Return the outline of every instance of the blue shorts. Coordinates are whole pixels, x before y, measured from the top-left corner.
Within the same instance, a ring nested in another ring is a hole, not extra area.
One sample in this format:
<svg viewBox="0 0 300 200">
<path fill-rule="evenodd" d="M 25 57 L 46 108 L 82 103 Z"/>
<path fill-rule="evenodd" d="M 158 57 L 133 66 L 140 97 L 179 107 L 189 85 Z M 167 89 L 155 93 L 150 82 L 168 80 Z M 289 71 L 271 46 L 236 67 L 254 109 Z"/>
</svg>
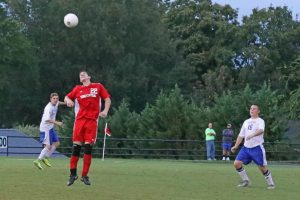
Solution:
<svg viewBox="0 0 300 200">
<path fill-rule="evenodd" d="M 40 143 L 48 145 L 52 145 L 53 142 L 59 142 L 59 138 L 58 135 L 53 128 L 52 129 L 48 130 L 50 131 L 40 132 Z"/>
<path fill-rule="evenodd" d="M 244 146 L 242 147 L 237 156 L 235 160 L 241 161 L 246 165 L 250 163 L 252 161 L 258 165 L 259 166 L 265 166 L 267 165 L 265 149 L 264 149 L 263 145 L 260 145 L 252 148 L 248 148 Z"/>
<path fill-rule="evenodd" d="M 230 151 L 232 146 L 232 142 L 223 142 L 222 145 L 222 149 L 228 151 Z"/>
</svg>

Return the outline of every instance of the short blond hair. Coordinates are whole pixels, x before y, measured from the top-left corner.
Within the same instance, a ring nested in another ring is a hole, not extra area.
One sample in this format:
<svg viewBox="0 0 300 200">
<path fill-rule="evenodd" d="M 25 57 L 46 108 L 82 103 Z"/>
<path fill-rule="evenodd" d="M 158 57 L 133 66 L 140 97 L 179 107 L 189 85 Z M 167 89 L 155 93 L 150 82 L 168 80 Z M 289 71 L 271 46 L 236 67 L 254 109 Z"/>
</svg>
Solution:
<svg viewBox="0 0 300 200">
<path fill-rule="evenodd" d="M 50 94 L 50 99 L 55 96 L 58 96 L 59 97 L 58 93 L 55 92 Z"/>
</svg>

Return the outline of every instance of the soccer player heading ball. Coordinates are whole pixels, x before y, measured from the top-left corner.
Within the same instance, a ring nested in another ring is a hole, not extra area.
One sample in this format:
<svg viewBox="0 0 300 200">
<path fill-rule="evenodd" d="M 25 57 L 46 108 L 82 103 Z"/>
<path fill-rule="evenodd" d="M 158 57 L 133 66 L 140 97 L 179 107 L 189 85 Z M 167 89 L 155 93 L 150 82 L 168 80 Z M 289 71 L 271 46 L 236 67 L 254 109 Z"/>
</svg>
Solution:
<svg viewBox="0 0 300 200">
<path fill-rule="evenodd" d="M 247 187 L 250 183 L 248 176 L 244 168 L 243 169 L 243 164 L 247 165 L 252 161 L 256 164 L 261 172 L 264 176 L 266 180 L 268 185 L 268 189 L 274 189 L 275 185 L 272 178 L 271 172 L 267 168 L 266 152 L 263 145 L 264 141 L 264 136 L 265 123 L 263 119 L 259 117 L 260 109 L 257 104 L 253 104 L 250 108 L 250 114 L 251 118 L 245 120 L 243 124 L 240 132 L 235 144 L 230 150 L 234 153 L 244 139 L 245 139 L 244 145 L 239 152 L 234 162 L 234 166 L 236 170 L 242 179 L 242 180 L 238 187 Z"/>
<path fill-rule="evenodd" d="M 66 95 L 64 100 L 68 107 L 73 107 L 75 101 L 75 116 L 76 114 L 75 122 L 73 130 L 73 145 L 72 154 L 70 160 L 70 177 L 67 186 L 72 185 L 78 177 L 77 174 L 77 165 L 80 155 L 81 147 L 84 146 L 83 167 L 81 176 L 81 180 L 84 184 L 89 185 L 91 184 L 89 180 L 88 174 L 91 163 L 92 155 L 92 149 L 93 145 L 96 141 L 98 122 L 98 117 L 105 118 L 109 110 L 111 103 L 110 95 L 101 83 L 91 83 L 91 78 L 86 71 L 81 71 L 79 74 L 80 81 L 83 85 L 78 85 L 74 87 L 72 91 Z M 104 110 L 101 112 L 101 100 L 102 98 L 105 102 Z"/>
</svg>

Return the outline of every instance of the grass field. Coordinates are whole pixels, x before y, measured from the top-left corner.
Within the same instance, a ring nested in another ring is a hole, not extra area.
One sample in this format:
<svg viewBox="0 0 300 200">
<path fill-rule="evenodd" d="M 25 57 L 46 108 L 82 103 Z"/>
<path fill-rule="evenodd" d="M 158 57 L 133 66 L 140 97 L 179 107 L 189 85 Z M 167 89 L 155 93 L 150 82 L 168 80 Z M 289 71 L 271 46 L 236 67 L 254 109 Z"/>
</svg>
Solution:
<svg viewBox="0 0 300 200">
<path fill-rule="evenodd" d="M 300 198 L 300 166 L 276 165 L 270 165 L 276 185 L 276 190 L 270 190 L 266 189 L 266 184 L 262 175 L 258 173 L 256 166 L 250 165 L 246 167 L 249 176 L 253 184 L 248 188 L 237 188 L 236 185 L 239 181 L 239 178 L 232 166 L 232 163 L 226 163 L 219 161 L 207 163 L 203 162 L 164 160 L 122 159 L 106 159 L 104 162 L 99 159 L 94 159 L 89 174 L 92 186 L 86 186 L 79 179 L 70 187 L 66 186 L 69 174 L 68 167 L 69 163 L 68 159 L 61 159 L 57 158 L 52 160 L 53 167 L 44 169 L 42 171 L 35 168 L 32 163 L 33 159 L 8 157 L 0 157 L 0 176 L 1 200 L 32 200 L 36 199 L 47 200 L 88 200 L 92 199 L 111 200 L 197 200 L 201 199 L 218 200 L 230 200 L 241 199 L 245 200 L 262 199 L 267 200 L 296 199 Z"/>
</svg>

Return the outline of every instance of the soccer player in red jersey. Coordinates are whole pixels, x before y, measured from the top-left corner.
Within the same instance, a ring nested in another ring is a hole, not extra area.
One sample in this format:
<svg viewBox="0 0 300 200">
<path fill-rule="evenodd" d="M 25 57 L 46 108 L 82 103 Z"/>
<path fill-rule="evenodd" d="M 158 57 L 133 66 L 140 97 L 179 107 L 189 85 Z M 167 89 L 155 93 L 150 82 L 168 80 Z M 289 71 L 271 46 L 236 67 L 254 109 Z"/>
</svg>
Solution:
<svg viewBox="0 0 300 200">
<path fill-rule="evenodd" d="M 72 154 L 70 160 L 70 177 L 67 186 L 72 185 L 78 177 L 77 174 L 77 165 L 80 155 L 81 147 L 84 146 L 83 166 L 82 171 L 82 176 L 81 180 L 87 185 L 91 184 L 89 180 L 88 174 L 91 163 L 92 157 L 92 149 L 93 145 L 96 141 L 98 124 L 98 117 L 105 118 L 109 110 L 111 103 L 110 95 L 102 84 L 98 83 L 92 83 L 89 74 L 85 71 L 81 71 L 79 74 L 80 81 L 83 85 L 78 85 L 74 87 L 72 91 L 66 95 L 64 100 L 68 107 L 73 107 L 75 101 L 75 110 L 76 116 L 73 131 L 73 145 Z M 101 112 L 101 100 L 102 98 L 105 102 L 104 110 Z"/>
</svg>

